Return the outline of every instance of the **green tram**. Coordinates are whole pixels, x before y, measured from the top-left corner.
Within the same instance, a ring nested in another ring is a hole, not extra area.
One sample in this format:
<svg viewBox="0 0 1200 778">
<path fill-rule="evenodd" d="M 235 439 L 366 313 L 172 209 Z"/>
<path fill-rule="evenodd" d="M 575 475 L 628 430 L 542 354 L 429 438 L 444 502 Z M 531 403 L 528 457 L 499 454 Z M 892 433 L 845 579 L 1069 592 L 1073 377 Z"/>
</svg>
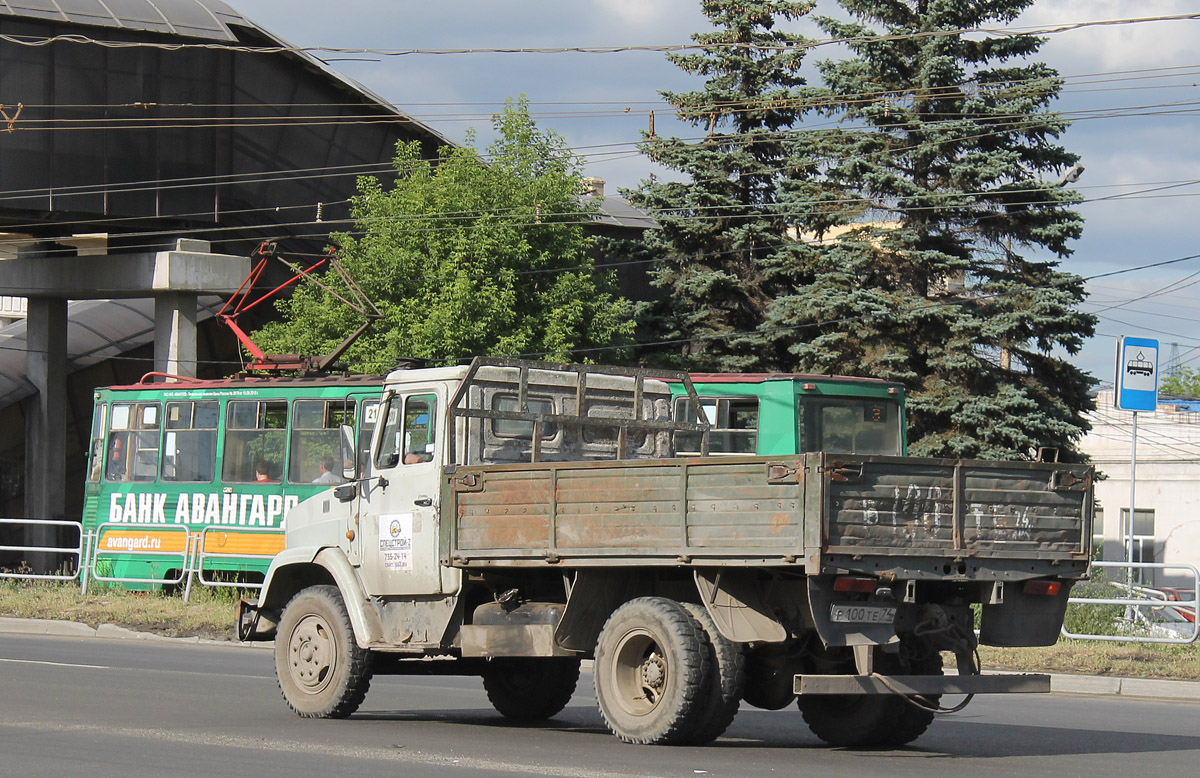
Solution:
<svg viewBox="0 0 1200 778">
<path fill-rule="evenodd" d="M 877 379 L 795 374 L 692 374 L 691 378 L 710 426 L 709 452 L 713 454 L 787 455 L 814 451 L 902 456 L 907 453 L 905 397 L 902 385 Z M 695 413 L 681 386 L 673 385 L 674 416 L 695 422 Z M 681 455 L 699 453 L 699 435 L 693 441 L 681 436 L 676 439 L 676 451 Z"/>
<path fill-rule="evenodd" d="M 260 582 L 273 555 L 283 548 L 284 517 L 294 504 L 342 481 L 343 464 L 368 450 L 382 385 L 380 376 L 304 378 L 248 377 L 239 379 L 136 384 L 96 390 L 83 514 L 84 530 L 93 537 L 94 579 L 118 581 L 132 588 L 183 581 L 190 567 L 205 583 Z M 354 428 L 358 453 L 343 450 L 342 424 Z"/>
<path fill-rule="evenodd" d="M 83 517 L 84 530 L 94 538 L 93 577 L 137 588 L 183 583 L 190 569 L 204 583 L 260 583 L 272 556 L 283 549 L 285 517 L 291 506 L 340 482 L 344 464 L 367 462 L 382 386 L 381 376 L 305 378 L 253 377 L 225 380 L 146 383 L 96 390 Z M 780 455 L 817 451 L 904 455 L 906 446 L 904 394 L 901 385 L 874 379 L 784 374 L 693 374 L 692 379 L 711 427 L 709 453 Z M 681 386 L 673 385 L 675 414 L 693 422 L 696 415 Z M 678 455 L 699 454 L 700 437 L 679 435 L 675 443 Z M 355 430 L 355 452 L 343 451 L 342 424 Z"/>
</svg>

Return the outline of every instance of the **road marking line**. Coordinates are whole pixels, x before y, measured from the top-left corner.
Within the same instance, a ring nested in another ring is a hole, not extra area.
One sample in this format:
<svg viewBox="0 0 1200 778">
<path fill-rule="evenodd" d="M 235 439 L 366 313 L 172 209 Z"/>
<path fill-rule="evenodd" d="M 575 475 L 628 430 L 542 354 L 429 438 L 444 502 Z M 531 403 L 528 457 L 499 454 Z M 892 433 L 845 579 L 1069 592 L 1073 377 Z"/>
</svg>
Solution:
<svg viewBox="0 0 1200 778">
<path fill-rule="evenodd" d="M 29 664 L 44 665 L 62 667 L 71 667 L 91 669 L 113 669 L 112 667 L 86 664 L 65 663 L 35 660 L 0 658 L 0 662 Z"/>
</svg>

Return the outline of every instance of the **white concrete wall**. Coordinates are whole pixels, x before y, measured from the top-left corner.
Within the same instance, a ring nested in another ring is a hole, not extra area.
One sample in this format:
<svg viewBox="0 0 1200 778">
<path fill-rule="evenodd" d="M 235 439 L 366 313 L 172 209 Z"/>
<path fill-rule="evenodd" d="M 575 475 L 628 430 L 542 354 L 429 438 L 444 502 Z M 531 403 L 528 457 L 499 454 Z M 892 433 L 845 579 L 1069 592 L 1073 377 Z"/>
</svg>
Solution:
<svg viewBox="0 0 1200 778">
<path fill-rule="evenodd" d="M 1155 414 L 1139 413 L 1137 421 L 1136 508 L 1154 510 L 1155 562 L 1182 563 L 1200 566 L 1200 413 L 1178 412 L 1168 405 L 1161 405 Z M 1081 441 L 1081 447 L 1091 458 L 1098 471 L 1108 477 L 1096 484 L 1097 506 L 1103 508 L 1103 529 L 1097 528 L 1097 534 L 1103 534 L 1105 559 L 1124 560 L 1125 552 L 1121 514 L 1130 502 L 1130 466 L 1132 435 L 1132 413 L 1114 409 L 1112 392 L 1102 392 L 1097 399 L 1097 411 L 1089 417 L 1094 429 Z M 1190 576 L 1180 571 L 1166 571 L 1155 579 L 1161 584 L 1190 584 Z"/>
</svg>

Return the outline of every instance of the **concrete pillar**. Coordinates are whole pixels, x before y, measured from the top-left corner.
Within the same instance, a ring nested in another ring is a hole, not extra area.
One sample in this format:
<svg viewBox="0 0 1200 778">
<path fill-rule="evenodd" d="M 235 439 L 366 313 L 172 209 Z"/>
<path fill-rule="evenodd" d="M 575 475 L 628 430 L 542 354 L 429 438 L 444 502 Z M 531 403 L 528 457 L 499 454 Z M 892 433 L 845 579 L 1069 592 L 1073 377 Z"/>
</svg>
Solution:
<svg viewBox="0 0 1200 778">
<path fill-rule="evenodd" d="M 27 377 L 38 392 L 28 400 L 25 488 L 25 514 L 27 518 L 61 519 L 65 516 L 66 468 L 65 442 L 68 413 L 66 391 L 67 363 L 67 300 L 62 298 L 29 298 L 27 320 Z M 61 546 L 60 534 L 53 527 L 35 526 L 27 530 L 25 544 L 33 546 Z M 41 553 L 28 555 L 36 572 L 50 572 L 50 568 L 62 561 L 62 556 Z"/>
<path fill-rule="evenodd" d="M 195 377 L 197 370 L 197 294 L 185 292 L 160 292 L 155 297 L 155 319 L 154 362 L 156 371 L 187 377 Z"/>
</svg>

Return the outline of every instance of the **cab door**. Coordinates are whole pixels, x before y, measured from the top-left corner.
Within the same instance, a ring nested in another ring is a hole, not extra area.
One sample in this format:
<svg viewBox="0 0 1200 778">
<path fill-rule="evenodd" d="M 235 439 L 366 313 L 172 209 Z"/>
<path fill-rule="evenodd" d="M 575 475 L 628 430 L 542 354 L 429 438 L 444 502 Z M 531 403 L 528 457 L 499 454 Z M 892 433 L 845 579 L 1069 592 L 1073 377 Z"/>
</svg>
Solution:
<svg viewBox="0 0 1200 778">
<path fill-rule="evenodd" d="M 457 592 L 459 576 L 456 571 L 446 571 L 445 582 L 439 559 L 439 535 L 438 506 L 441 469 L 447 454 L 442 434 L 445 398 L 444 386 L 410 386 L 386 393 L 379 412 L 380 431 L 375 440 L 371 463 L 373 471 L 361 490 L 359 517 L 362 575 L 371 595 L 431 595 Z"/>
</svg>

